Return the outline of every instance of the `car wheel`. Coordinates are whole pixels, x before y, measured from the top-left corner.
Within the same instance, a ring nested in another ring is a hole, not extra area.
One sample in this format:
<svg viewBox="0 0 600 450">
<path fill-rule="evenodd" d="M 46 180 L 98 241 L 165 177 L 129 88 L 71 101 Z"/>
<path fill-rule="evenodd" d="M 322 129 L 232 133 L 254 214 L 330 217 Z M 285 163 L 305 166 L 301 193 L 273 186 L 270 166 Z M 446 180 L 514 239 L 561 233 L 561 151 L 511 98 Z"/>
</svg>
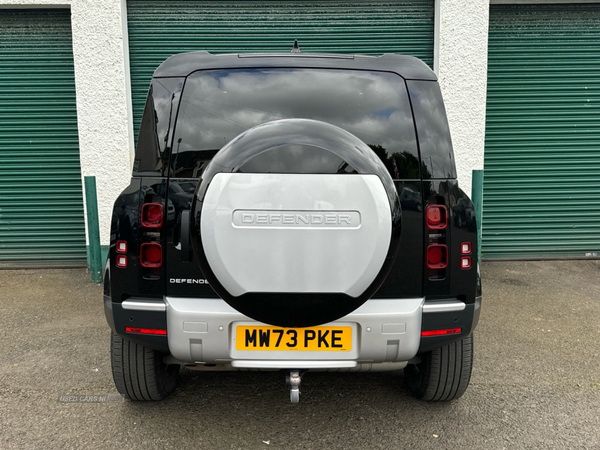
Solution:
<svg viewBox="0 0 600 450">
<path fill-rule="evenodd" d="M 138 401 L 144 401 L 161 400 L 167 397 L 176 388 L 179 371 L 179 365 L 166 365 L 163 361 L 163 354 L 112 333 L 111 338 L 111 359 L 113 379 L 119 393 L 131 400 Z"/>
<path fill-rule="evenodd" d="M 417 398 L 427 401 L 447 401 L 461 397 L 467 388 L 471 377 L 473 356 L 473 337 L 470 335 L 460 340 L 424 354 L 420 363 L 416 364 L 409 364 L 404 370 L 406 384 L 410 390 Z"/>
</svg>

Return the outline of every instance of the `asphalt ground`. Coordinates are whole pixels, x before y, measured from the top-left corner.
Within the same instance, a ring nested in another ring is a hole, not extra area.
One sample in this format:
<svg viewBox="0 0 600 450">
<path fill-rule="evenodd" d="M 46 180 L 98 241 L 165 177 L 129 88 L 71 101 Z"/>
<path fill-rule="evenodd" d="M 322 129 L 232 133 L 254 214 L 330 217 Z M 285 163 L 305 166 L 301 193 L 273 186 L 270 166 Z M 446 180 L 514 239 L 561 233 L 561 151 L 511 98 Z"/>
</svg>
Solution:
<svg viewBox="0 0 600 450">
<path fill-rule="evenodd" d="M 430 404 L 413 399 L 404 386 L 402 373 L 309 373 L 303 377 L 301 403 L 291 405 L 281 372 L 183 372 L 179 389 L 167 400 L 155 403 L 112 402 L 106 403 L 59 403 L 59 395 L 87 396 L 115 393 L 109 359 L 109 330 L 103 315 L 101 286 L 92 284 L 85 270 L 0 271 L 0 449 L 84 448 L 244 448 L 365 448 L 452 449 L 456 448 L 515 449 L 600 449 L 600 261 L 557 261 L 551 262 L 485 262 L 482 269 L 484 295 L 481 319 L 475 334 L 475 358 L 471 384 L 463 398 L 445 404 Z"/>
</svg>

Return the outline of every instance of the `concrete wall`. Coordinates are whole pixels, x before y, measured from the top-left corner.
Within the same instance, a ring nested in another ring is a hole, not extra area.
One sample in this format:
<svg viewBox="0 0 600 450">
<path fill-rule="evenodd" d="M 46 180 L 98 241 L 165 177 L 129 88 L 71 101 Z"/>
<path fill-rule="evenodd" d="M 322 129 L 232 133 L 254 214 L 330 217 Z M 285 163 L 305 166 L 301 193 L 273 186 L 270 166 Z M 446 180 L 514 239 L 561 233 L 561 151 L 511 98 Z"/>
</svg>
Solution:
<svg viewBox="0 0 600 450">
<path fill-rule="evenodd" d="M 467 194 L 471 195 L 471 177 L 473 169 L 483 169 L 484 155 L 487 74 L 487 55 L 489 12 L 489 0 L 436 0 L 436 45 L 434 59 L 434 69 L 438 75 L 447 111 L 457 165 L 459 185 Z"/>
<path fill-rule="evenodd" d="M 112 206 L 115 198 L 129 182 L 133 151 L 132 123 L 125 0 L 66 0 L 60 3 L 47 0 L 0 0 L 0 8 L 21 7 L 71 7 L 79 135 L 82 175 L 94 175 L 97 179 L 101 241 L 102 245 L 108 245 Z M 436 34 L 435 69 L 438 74 L 446 104 L 457 162 L 460 186 L 469 194 L 471 189 L 471 170 L 483 168 L 487 58 L 487 36 L 489 9 L 488 0 L 436 0 Z"/>
</svg>

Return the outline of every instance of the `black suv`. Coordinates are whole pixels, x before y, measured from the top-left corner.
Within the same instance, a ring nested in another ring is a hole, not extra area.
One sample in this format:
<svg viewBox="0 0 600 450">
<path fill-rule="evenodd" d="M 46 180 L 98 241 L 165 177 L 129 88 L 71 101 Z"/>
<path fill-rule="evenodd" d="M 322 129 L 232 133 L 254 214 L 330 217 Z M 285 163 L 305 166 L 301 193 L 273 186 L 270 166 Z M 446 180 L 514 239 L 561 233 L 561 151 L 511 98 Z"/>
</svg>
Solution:
<svg viewBox="0 0 600 450">
<path fill-rule="evenodd" d="M 110 252 L 105 277 L 104 311 L 112 331 L 111 350 L 113 374 L 118 391 L 133 400 L 161 400 L 175 389 L 180 365 L 199 370 L 276 369 L 287 371 L 292 402 L 298 402 L 301 376 L 311 370 L 379 371 L 403 369 L 408 388 L 419 398 L 432 401 L 460 398 L 470 381 L 473 350 L 472 332 L 478 321 L 481 301 L 475 230 L 472 221 L 454 217 L 473 206 L 458 184 L 447 118 L 436 76 L 421 60 L 389 53 L 380 57 L 292 53 L 223 55 L 195 52 L 170 57 L 155 71 L 141 123 L 131 184 L 116 200 L 112 219 Z"/>
</svg>

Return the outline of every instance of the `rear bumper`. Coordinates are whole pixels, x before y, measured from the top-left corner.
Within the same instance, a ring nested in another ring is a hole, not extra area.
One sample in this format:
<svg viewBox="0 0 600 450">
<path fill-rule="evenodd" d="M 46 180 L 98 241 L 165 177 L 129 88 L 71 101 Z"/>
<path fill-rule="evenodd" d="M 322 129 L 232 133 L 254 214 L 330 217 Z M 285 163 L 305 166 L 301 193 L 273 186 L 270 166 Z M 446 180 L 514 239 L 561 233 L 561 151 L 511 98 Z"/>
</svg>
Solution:
<svg viewBox="0 0 600 450">
<path fill-rule="evenodd" d="M 112 329 L 122 336 L 171 355 L 180 362 L 190 364 L 228 365 L 234 368 L 265 369 L 349 369 L 371 364 L 407 362 L 419 354 L 461 338 L 471 333 L 477 322 L 480 308 L 480 297 L 475 304 L 467 304 L 457 301 L 426 302 L 424 298 L 392 299 L 368 301 L 355 311 L 339 320 L 322 326 L 343 326 L 352 328 L 352 345 L 349 350 L 331 351 L 238 350 L 236 343 L 236 327 L 245 325 L 256 326 L 261 324 L 236 311 L 221 299 L 211 299 L 166 297 L 162 300 L 131 299 L 121 303 L 114 303 L 105 297 L 105 311 Z M 132 325 L 153 328 L 163 328 L 168 330 L 167 336 L 152 336 L 132 335 L 125 332 L 125 326 Z M 421 330 L 450 328 L 461 327 L 462 333 L 450 336 L 421 337 Z"/>
<path fill-rule="evenodd" d="M 297 368 L 351 368 L 360 363 L 405 362 L 415 356 L 419 347 L 423 298 L 378 301 L 368 302 L 349 315 L 326 326 L 348 326 L 352 328 L 352 348 L 348 351 L 294 351 L 236 350 L 235 330 L 238 325 L 259 325 L 221 300 L 165 297 L 168 331 L 168 343 L 171 354 L 180 361 L 192 363 L 219 364 L 228 363 L 237 368 Z"/>
</svg>

